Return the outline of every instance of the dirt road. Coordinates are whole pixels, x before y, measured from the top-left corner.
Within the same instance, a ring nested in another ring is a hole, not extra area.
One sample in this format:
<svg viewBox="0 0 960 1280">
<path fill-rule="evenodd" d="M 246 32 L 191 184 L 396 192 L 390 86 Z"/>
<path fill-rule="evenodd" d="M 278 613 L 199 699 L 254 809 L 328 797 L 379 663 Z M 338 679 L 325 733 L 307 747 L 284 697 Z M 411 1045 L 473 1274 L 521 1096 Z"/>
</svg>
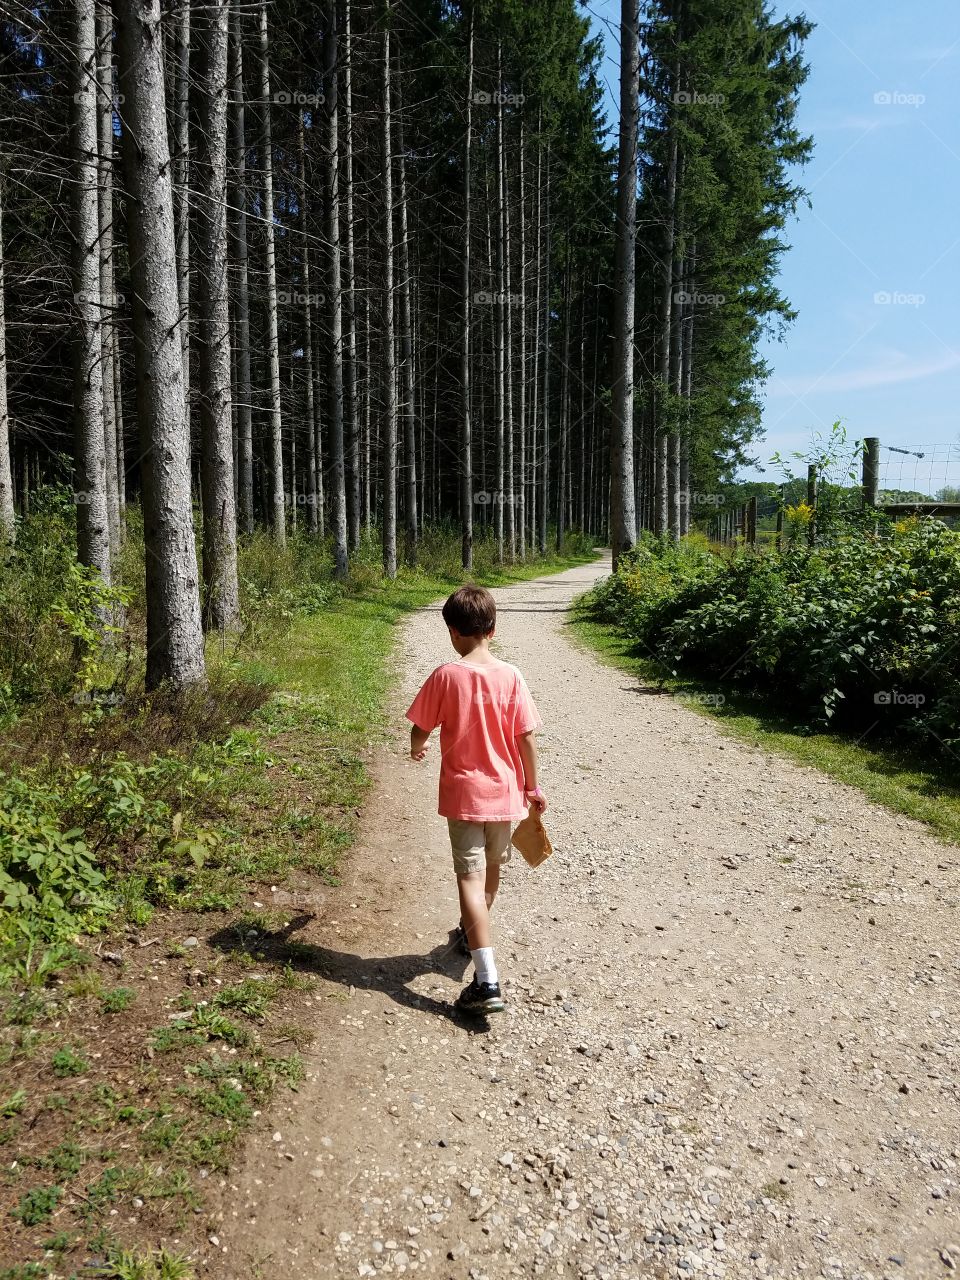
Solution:
<svg viewBox="0 0 960 1280">
<path fill-rule="evenodd" d="M 418 1273 L 423 1277 L 594 1276 L 940 1277 L 960 1269 L 960 1102 L 957 1085 L 957 849 L 824 777 L 724 736 L 713 723 L 598 662 L 569 639 L 566 608 L 607 566 L 600 564 L 499 591 L 498 653 L 523 668 L 546 725 L 539 742 L 556 857 L 534 873 L 517 858 L 505 874 L 493 936 L 509 1008 L 486 1027 L 453 1018 L 451 1007 L 470 965 L 448 946 L 457 911 L 444 822 L 435 815 L 436 760 L 418 767 L 406 759 L 404 729 L 381 761 L 379 780 L 339 904 L 295 936 L 317 948 L 316 1038 L 302 1092 L 255 1137 L 232 1183 L 206 1274 L 232 1280 Z M 404 630 L 396 720 L 426 673 L 452 655 L 438 609 L 417 613 Z"/>
</svg>

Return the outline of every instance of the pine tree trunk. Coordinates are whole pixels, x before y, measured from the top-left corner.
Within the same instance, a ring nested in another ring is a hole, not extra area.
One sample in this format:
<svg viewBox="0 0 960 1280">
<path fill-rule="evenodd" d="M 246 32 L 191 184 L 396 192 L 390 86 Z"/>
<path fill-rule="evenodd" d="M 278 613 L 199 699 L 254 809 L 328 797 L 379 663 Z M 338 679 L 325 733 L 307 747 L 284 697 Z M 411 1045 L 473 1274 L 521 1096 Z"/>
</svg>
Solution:
<svg viewBox="0 0 960 1280">
<path fill-rule="evenodd" d="M 224 631 L 239 623 L 239 602 L 231 406 L 230 333 L 228 301 L 227 192 L 228 67 L 230 0 L 208 0 L 201 17 L 203 69 L 199 84 L 198 120 L 200 125 L 197 163 L 201 196 L 197 212 L 200 242 L 197 309 L 199 354 L 199 400 L 202 454 L 204 624 L 207 630 Z"/>
<path fill-rule="evenodd" d="M 613 326 L 614 349 L 611 394 L 610 463 L 610 527 L 614 569 L 623 553 L 636 543 L 636 525 L 633 418 L 634 414 L 634 343 L 637 153 L 639 62 L 638 0 L 621 0 L 621 18 L 620 121 L 615 248 Z"/>
<path fill-rule="evenodd" d="M 309 194 L 306 169 L 306 149 L 304 111 L 301 106 L 298 118 L 299 203 L 302 240 L 301 248 L 302 262 L 301 272 L 304 385 L 304 416 L 307 440 L 306 475 L 306 497 L 308 530 L 315 535 L 319 529 L 318 506 L 318 478 L 317 433 L 315 427 L 314 381 L 314 362 L 310 254 L 309 213 Z"/>
<path fill-rule="evenodd" d="M 417 476 L 414 349 L 413 338 L 411 259 L 409 243 L 408 196 L 403 120 L 402 78 L 398 64 L 397 107 L 400 261 L 401 278 L 399 291 L 401 368 L 403 384 L 403 403 L 402 412 L 405 459 L 405 545 L 408 564 L 416 566 L 418 534 L 418 493 Z"/>
<path fill-rule="evenodd" d="M 359 411 L 357 385 L 356 261 L 355 257 L 353 124 L 351 0 L 344 0 L 344 161 L 345 235 L 346 239 L 344 309 L 346 324 L 346 352 L 344 366 L 346 429 L 346 472 L 348 527 L 348 543 L 350 550 L 356 550 L 360 540 L 361 496 Z"/>
<path fill-rule="evenodd" d="M 678 414 L 682 380 L 682 356 L 684 304 L 682 297 L 685 291 L 685 264 L 681 261 L 674 273 L 674 287 L 679 284 L 678 297 L 673 297 L 673 303 L 670 342 L 670 367 L 672 403 L 673 408 L 668 439 L 667 459 L 668 475 L 667 483 L 668 501 L 668 530 L 672 541 L 678 541 L 681 533 L 682 511 L 682 497 L 680 487 L 680 442 Z"/>
<path fill-rule="evenodd" d="M 684 425 L 680 448 L 680 486 L 682 498 L 681 513 L 681 535 L 689 533 L 691 512 L 690 471 L 690 462 L 692 419 L 691 406 L 693 363 L 694 319 L 694 301 L 688 300 L 685 311 L 682 352 L 681 392 L 684 403 Z M 696 284 L 692 273 L 688 278 L 688 293 L 691 299 L 696 296 Z"/>
<path fill-rule="evenodd" d="M 205 679 L 203 639 L 190 490 L 189 437 L 184 390 L 183 358 L 178 329 L 179 301 L 177 286 L 172 182 L 165 113 L 159 0 L 117 0 L 118 60 L 126 186 L 130 196 L 127 211 L 132 292 L 146 556 L 147 643 L 146 685 L 150 690 L 166 682 L 176 691 Z"/>
<path fill-rule="evenodd" d="M 600 466 L 597 452 L 598 446 L 597 411 L 598 407 L 598 379 L 600 364 L 600 280 L 595 285 L 595 308 L 593 348 L 593 365 L 591 391 L 590 426 L 588 497 L 587 527 L 589 532 L 594 535 L 599 534 L 598 496 L 596 491 L 598 487 Z"/>
<path fill-rule="evenodd" d="M 299 516 L 298 456 L 297 447 L 297 426 L 295 417 L 292 413 L 291 418 L 288 473 L 290 481 L 290 527 L 293 534 L 297 532 Z M 295 351 L 291 349 L 289 361 L 289 405 L 293 405 L 295 401 Z"/>
<path fill-rule="evenodd" d="M 668 436 L 669 430 L 668 409 L 671 387 L 672 306 L 674 283 L 674 253 L 676 222 L 676 201 L 678 158 L 678 138 L 672 103 L 667 107 L 670 114 L 668 129 L 668 166 L 666 180 L 666 205 L 664 217 L 664 242 L 662 266 L 660 352 L 655 431 L 655 463 L 654 530 L 658 535 L 666 533 L 670 530 L 669 485 L 670 464 Z M 672 82 L 676 86 L 679 78 L 675 71 Z"/>
<path fill-rule="evenodd" d="M 262 219 L 265 243 L 266 311 L 267 328 L 266 339 L 269 388 L 270 509 L 274 538 L 283 547 L 286 542 L 286 522 L 282 430 L 277 287 L 274 209 L 271 102 L 268 29 L 266 0 L 260 0 L 259 20 L 261 105 L 263 126 L 261 166 L 263 185 Z"/>
<path fill-rule="evenodd" d="M 364 525 L 368 535 L 372 532 L 373 510 L 373 494 L 374 486 L 372 469 L 371 438 L 372 403 L 371 346 L 371 304 L 368 290 L 364 302 L 364 470 L 365 481 L 363 497 L 364 509 Z"/>
<path fill-rule="evenodd" d="M 397 474 L 397 392 L 393 287 L 394 279 L 394 247 L 391 124 L 391 43 L 389 25 L 383 30 L 382 72 L 381 168 L 384 246 L 383 297 L 383 366 L 384 442 L 381 456 L 383 563 L 386 576 L 394 579 L 397 569 L 396 522 Z"/>
<path fill-rule="evenodd" d="M 556 530 L 556 547 L 558 554 L 562 549 L 567 523 L 567 509 L 568 444 L 570 413 L 569 375 L 570 371 L 570 314 L 571 308 L 570 269 L 568 261 L 564 271 L 564 288 L 563 311 L 564 317 L 563 340 L 563 353 L 561 374 L 560 433 L 559 444 Z"/>
<path fill-rule="evenodd" d="M 0 544 L 12 545 L 15 541 L 16 532 L 9 415 L 8 408 L 8 369 L 6 355 L 6 334 L 4 248 L 2 222 L 5 193 L 3 182 L 4 175 L 0 169 Z"/>
<path fill-rule="evenodd" d="M 111 545 L 106 472 L 102 349 L 103 313 L 100 285 L 98 158 L 97 56 L 94 0 L 74 0 L 77 70 L 73 100 L 73 155 L 76 170 L 73 186 L 73 271 L 75 326 L 74 355 L 74 412 L 78 558 L 82 564 L 97 570 L 108 585 L 111 578 Z"/>
<path fill-rule="evenodd" d="M 126 511 L 126 476 L 123 401 L 122 393 L 123 383 L 119 334 L 118 326 L 114 324 L 112 334 L 113 355 L 114 403 L 116 434 L 118 506 L 120 521 L 121 539 L 124 535 Z M 113 293 L 116 299 L 116 289 Z"/>
<path fill-rule="evenodd" d="M 544 203 L 545 209 L 545 244 L 544 248 L 545 264 L 542 294 L 542 331 L 541 336 L 543 347 L 542 400 L 542 425 L 538 549 L 541 556 L 546 556 L 550 487 L 549 469 L 550 443 L 550 285 L 552 230 L 550 220 L 550 147 L 548 143 L 546 155 Z"/>
<path fill-rule="evenodd" d="M 173 91 L 171 140 L 174 182 L 174 206 L 176 229 L 176 255 L 178 294 L 180 310 L 179 333 L 183 353 L 184 391 L 190 416 L 191 366 L 190 337 L 190 264 L 191 260 L 189 195 L 190 161 L 189 95 L 191 68 L 191 0 L 178 0 L 173 38 Z"/>
<path fill-rule="evenodd" d="M 534 330 L 531 355 L 532 375 L 532 398 L 530 420 L 530 481 L 529 486 L 530 504 L 530 541 L 532 550 L 537 544 L 537 489 L 538 463 L 537 436 L 540 419 L 540 365 L 542 273 L 543 262 L 542 209 L 543 149 L 541 134 L 542 122 L 542 112 L 538 110 L 537 135 L 537 155 L 534 218 L 536 233 L 534 254 L 536 266 L 534 308 Z"/>
<path fill-rule="evenodd" d="M 231 146 L 233 153 L 233 238 L 236 287 L 235 292 L 237 461 L 237 488 L 240 532 L 250 536 L 254 529 L 252 398 L 247 213 L 246 143 L 242 16 L 239 7 L 235 5 L 231 15 L 231 93 L 233 108 L 231 123 Z"/>
<path fill-rule="evenodd" d="M 579 403 L 578 425 L 579 429 L 579 465 L 576 475 L 577 514 L 576 527 L 582 533 L 585 528 L 586 502 L 585 495 L 587 468 L 586 397 L 586 299 L 587 295 L 586 280 L 581 279 L 581 303 L 579 355 L 578 365 L 579 373 L 578 381 Z"/>
<path fill-rule="evenodd" d="M 472 310 L 471 285 L 471 206 L 474 57 L 474 7 L 470 2 L 468 22 L 467 77 L 466 86 L 466 129 L 464 143 L 463 197 L 464 205 L 464 222 L 462 268 L 462 318 L 460 339 L 461 374 L 460 471 L 461 562 L 464 569 L 473 570 L 473 503 L 472 378 L 471 328 Z"/>
<path fill-rule="evenodd" d="M 341 275 L 339 167 L 338 60 L 337 0 L 329 0 L 324 45 L 324 85 L 327 131 L 326 164 L 328 287 L 329 362 L 328 366 L 331 520 L 333 537 L 334 575 L 343 579 L 348 571 L 347 525 L 344 444 L 343 307 Z"/>
<path fill-rule="evenodd" d="M 503 97 L 501 85 L 502 49 L 498 40 L 497 49 L 496 160 L 497 242 L 495 297 L 496 417 L 496 479 L 494 499 L 494 531 L 497 561 L 501 564 L 504 560 L 505 438 L 507 420 L 506 339 L 506 308 L 507 304 L 505 281 L 505 168 L 503 125 Z"/>
<path fill-rule="evenodd" d="M 527 373 L 527 294 L 526 290 L 527 258 L 526 194 L 525 185 L 525 137 L 522 103 L 520 109 L 518 158 L 519 216 L 519 263 L 518 296 L 519 346 L 518 465 L 517 512 L 515 522 L 517 545 L 516 549 L 520 559 L 526 559 L 526 481 L 527 399 L 526 395 Z"/>
<path fill-rule="evenodd" d="M 313 433 L 317 472 L 317 497 L 318 533 L 323 537 L 326 532 L 326 488 L 324 476 L 324 456 L 321 406 L 322 402 L 322 389 L 320 375 L 320 359 L 315 357 L 314 367 L 313 418 L 310 427 Z"/>
<path fill-rule="evenodd" d="M 20 501 L 21 513 L 24 518 L 30 516 L 30 489 L 29 456 L 25 442 L 23 443 L 20 461 Z"/>
<path fill-rule="evenodd" d="M 505 505 L 506 524 L 505 537 L 511 564 L 516 560 L 515 503 L 514 473 L 513 338 L 513 307 L 511 245 L 510 196 L 506 157 L 506 142 L 503 124 L 503 104 L 504 93 L 501 67 L 498 84 L 501 161 L 501 243 L 502 285 L 504 297 L 502 314 L 504 321 L 504 421 L 505 453 L 504 460 L 505 484 L 502 498 Z M 501 52 L 498 44 L 498 57 Z"/>
<path fill-rule="evenodd" d="M 112 17 L 109 7 L 98 2 L 96 10 L 98 150 L 99 210 L 99 264 L 101 311 L 101 344 L 103 403 L 103 426 L 108 516 L 112 558 L 118 555 L 121 539 L 117 463 L 117 446 L 114 373 L 113 368 L 115 309 L 115 293 L 113 285 L 113 115 Z"/>
</svg>

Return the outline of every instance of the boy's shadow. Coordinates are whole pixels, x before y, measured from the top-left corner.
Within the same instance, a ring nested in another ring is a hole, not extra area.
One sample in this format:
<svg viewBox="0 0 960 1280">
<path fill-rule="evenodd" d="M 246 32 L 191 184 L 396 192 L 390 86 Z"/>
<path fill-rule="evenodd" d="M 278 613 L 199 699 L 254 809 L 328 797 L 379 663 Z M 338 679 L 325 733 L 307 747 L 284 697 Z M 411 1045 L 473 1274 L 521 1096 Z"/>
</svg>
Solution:
<svg viewBox="0 0 960 1280">
<path fill-rule="evenodd" d="M 209 937 L 209 945 L 227 953 L 242 949 L 255 954 L 263 963 L 313 974 L 348 987 L 381 991 L 398 1004 L 482 1030 L 488 1029 L 487 1017 L 461 1014 L 453 1004 L 411 990 L 406 984 L 421 975 L 437 973 L 463 983 L 470 958 L 462 955 L 453 940 L 439 944 L 426 954 L 409 954 L 367 958 L 315 944 L 291 940 L 291 935 L 315 919 L 311 914 L 301 913 L 290 920 L 282 929 L 258 932 L 255 939 L 248 938 L 241 926 L 223 928 Z"/>
</svg>

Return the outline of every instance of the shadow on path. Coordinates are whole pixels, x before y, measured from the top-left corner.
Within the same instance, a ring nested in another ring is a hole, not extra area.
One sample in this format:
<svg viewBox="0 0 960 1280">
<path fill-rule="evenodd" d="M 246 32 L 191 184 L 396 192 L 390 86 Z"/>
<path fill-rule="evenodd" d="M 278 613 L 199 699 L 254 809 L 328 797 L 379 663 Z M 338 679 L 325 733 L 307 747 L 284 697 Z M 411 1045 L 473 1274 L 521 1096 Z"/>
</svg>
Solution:
<svg viewBox="0 0 960 1280">
<path fill-rule="evenodd" d="M 312 914 L 299 913 L 282 929 L 257 932 L 253 938 L 242 924 L 220 930 L 208 937 L 208 944 L 227 954 L 241 949 L 255 955 L 260 963 L 312 974 L 347 987 L 380 991 L 399 1004 L 478 1030 L 490 1029 L 485 1015 L 465 1015 L 457 1011 L 454 1004 L 412 990 L 407 984 L 425 974 L 439 974 L 463 983 L 470 960 L 460 953 L 453 937 L 424 954 L 412 953 L 368 958 L 318 944 L 292 940 L 290 936 L 316 919 Z"/>
</svg>

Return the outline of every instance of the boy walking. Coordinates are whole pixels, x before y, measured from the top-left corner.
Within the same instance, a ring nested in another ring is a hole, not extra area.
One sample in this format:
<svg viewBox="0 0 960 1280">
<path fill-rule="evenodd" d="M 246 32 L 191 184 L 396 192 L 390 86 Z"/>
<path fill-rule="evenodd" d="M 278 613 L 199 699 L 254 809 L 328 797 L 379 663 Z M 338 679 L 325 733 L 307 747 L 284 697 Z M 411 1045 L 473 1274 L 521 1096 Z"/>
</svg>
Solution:
<svg viewBox="0 0 960 1280">
<path fill-rule="evenodd" d="M 517 668 L 496 658 L 489 650 L 496 626 L 496 604 L 485 588 L 469 585 L 456 590 L 443 605 L 442 615 L 458 658 L 437 668 L 428 678 L 405 715 L 412 722 L 410 755 L 417 762 L 425 757 L 431 732 L 439 725 L 441 757 L 438 813 L 448 821 L 461 913 L 458 934 L 473 959 L 476 974 L 455 1003 L 462 1012 L 487 1013 L 502 1011 L 504 1006 L 490 934 L 489 912 L 499 887 L 501 865 L 509 860 L 511 824 L 526 816 L 526 804 L 544 812 L 547 801 L 537 784 L 537 755 L 533 731 L 542 725 L 525 681 Z"/>
</svg>

